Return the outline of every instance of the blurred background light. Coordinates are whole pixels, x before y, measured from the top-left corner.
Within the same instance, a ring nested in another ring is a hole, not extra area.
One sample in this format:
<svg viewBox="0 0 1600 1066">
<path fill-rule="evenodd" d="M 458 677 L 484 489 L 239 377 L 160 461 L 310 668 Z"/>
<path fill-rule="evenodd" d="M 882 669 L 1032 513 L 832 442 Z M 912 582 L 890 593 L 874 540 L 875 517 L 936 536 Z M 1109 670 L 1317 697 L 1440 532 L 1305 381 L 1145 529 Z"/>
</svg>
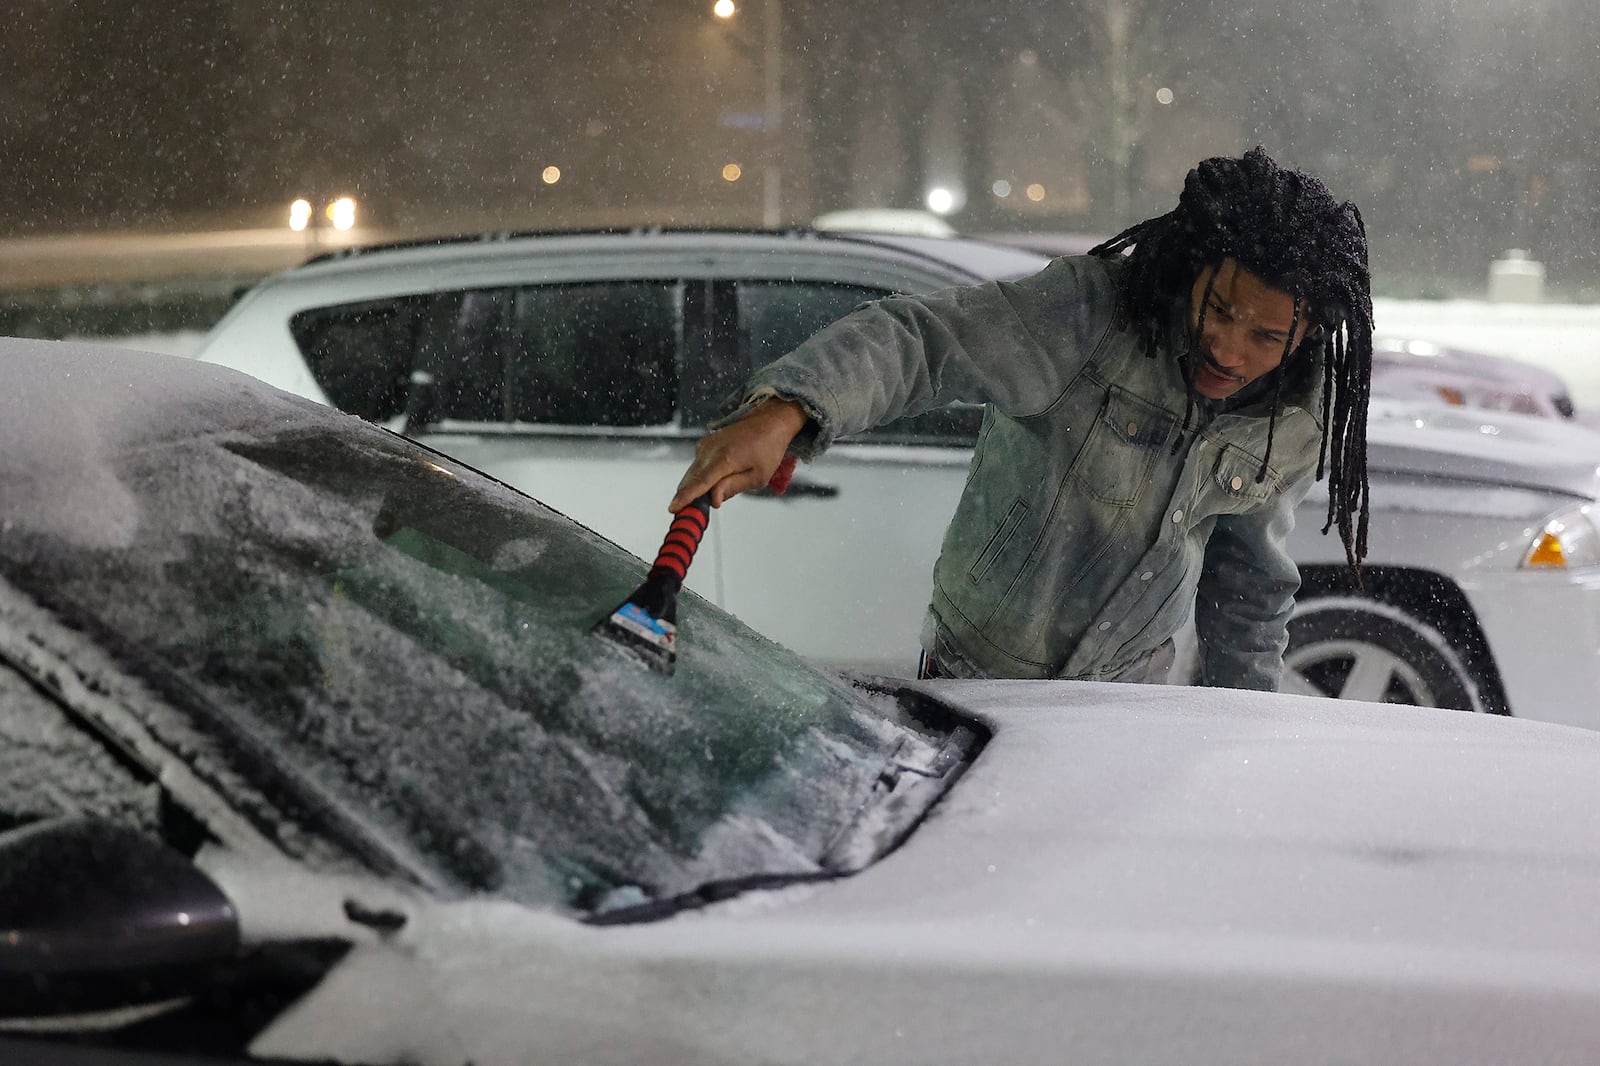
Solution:
<svg viewBox="0 0 1600 1066">
<path fill-rule="evenodd" d="M 329 204 L 326 210 L 327 216 L 337 230 L 350 230 L 355 224 L 357 204 L 352 197 L 340 197 Z"/>
</svg>

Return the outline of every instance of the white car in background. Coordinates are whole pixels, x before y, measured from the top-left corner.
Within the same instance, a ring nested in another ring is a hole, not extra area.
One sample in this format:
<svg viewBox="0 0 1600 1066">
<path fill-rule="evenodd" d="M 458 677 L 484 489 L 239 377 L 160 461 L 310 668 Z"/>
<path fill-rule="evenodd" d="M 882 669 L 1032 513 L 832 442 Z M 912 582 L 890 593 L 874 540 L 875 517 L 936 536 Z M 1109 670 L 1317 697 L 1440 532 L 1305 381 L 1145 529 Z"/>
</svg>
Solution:
<svg viewBox="0 0 1600 1066">
<path fill-rule="evenodd" d="M 1373 395 L 1395 398 L 1408 398 L 1448 405 L 1565 419 L 1575 418 L 1575 407 L 1565 381 L 1556 373 L 1523 361 L 1444 346 L 1425 340 L 1381 336 L 1374 338 Z"/>
<path fill-rule="evenodd" d="M 1047 261 L 1038 254 L 987 242 L 923 237 L 647 231 L 486 237 L 337 252 L 262 282 L 214 328 L 198 356 L 392 427 L 534 494 L 640 555 L 652 556 L 669 520 L 664 506 L 720 402 L 748 373 L 868 298 L 1033 273 Z M 1590 515 L 1600 493 L 1600 437 L 1564 421 L 1423 403 L 1374 402 L 1369 440 L 1373 524 L 1364 587 L 1349 583 L 1338 537 L 1320 535 L 1326 504 L 1315 492 L 1302 509 L 1292 545 L 1304 582 L 1291 632 L 1289 687 L 1361 699 L 1457 707 L 1600 727 L 1600 542 Z M 775 639 L 829 666 L 903 674 L 913 671 L 934 558 L 963 484 L 981 409 L 955 407 L 907 419 L 842 442 L 799 474 L 785 497 L 749 495 L 718 511 L 689 578 L 691 587 Z"/>
</svg>

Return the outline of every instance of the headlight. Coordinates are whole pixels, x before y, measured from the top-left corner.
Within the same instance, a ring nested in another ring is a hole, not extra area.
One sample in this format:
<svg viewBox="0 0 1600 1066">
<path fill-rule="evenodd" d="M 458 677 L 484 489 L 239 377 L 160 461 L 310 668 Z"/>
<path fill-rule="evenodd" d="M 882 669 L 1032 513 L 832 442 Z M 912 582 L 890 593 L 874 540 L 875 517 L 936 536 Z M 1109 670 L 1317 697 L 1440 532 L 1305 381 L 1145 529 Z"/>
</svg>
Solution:
<svg viewBox="0 0 1600 1066">
<path fill-rule="evenodd" d="M 1594 504 L 1584 504 L 1562 512 L 1549 519 L 1531 543 L 1520 565 L 1531 568 L 1572 568 L 1600 566 L 1600 532 L 1595 523 Z"/>
<path fill-rule="evenodd" d="M 352 229 L 355 223 L 357 206 L 356 202 L 353 198 L 346 196 L 337 199 L 329 203 L 326 208 L 326 215 L 337 230 L 344 231 Z"/>
</svg>

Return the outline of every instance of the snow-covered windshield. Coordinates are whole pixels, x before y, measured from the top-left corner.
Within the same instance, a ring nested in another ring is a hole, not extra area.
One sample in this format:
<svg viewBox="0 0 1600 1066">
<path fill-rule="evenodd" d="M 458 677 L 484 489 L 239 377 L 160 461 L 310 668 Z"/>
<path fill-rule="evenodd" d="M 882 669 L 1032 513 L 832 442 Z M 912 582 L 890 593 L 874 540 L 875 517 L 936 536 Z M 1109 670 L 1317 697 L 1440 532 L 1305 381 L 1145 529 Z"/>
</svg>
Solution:
<svg viewBox="0 0 1600 1066">
<path fill-rule="evenodd" d="M 136 447 L 108 461 L 118 482 L 136 496 L 138 520 L 120 545 L 14 521 L 0 532 L 0 568 L 9 579 L 97 635 L 134 671 L 222 737 L 247 735 L 389 839 L 399 839 L 449 885 L 592 913 L 673 896 L 714 880 L 812 874 L 867 801 L 889 758 L 913 756 L 938 740 L 871 708 L 861 695 L 690 595 L 681 606 L 678 669 L 672 678 L 645 669 L 592 634 L 592 626 L 640 583 L 644 564 L 536 503 L 398 438 L 351 423 L 350 433 L 303 427 L 276 435 L 210 435 Z"/>
</svg>

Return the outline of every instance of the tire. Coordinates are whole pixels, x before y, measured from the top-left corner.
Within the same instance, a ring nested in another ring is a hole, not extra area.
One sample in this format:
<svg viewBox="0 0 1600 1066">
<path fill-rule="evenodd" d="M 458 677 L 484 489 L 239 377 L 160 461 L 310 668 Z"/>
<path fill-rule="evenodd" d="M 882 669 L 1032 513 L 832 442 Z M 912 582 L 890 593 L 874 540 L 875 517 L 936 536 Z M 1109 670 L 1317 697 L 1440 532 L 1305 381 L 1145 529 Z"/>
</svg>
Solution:
<svg viewBox="0 0 1600 1066">
<path fill-rule="evenodd" d="M 1484 713 L 1489 710 L 1473 675 L 1439 631 L 1401 609 L 1382 602 L 1356 597 L 1319 597 L 1298 603 L 1288 625 L 1289 639 L 1281 691 L 1387 703 L 1448 708 Z"/>
</svg>

